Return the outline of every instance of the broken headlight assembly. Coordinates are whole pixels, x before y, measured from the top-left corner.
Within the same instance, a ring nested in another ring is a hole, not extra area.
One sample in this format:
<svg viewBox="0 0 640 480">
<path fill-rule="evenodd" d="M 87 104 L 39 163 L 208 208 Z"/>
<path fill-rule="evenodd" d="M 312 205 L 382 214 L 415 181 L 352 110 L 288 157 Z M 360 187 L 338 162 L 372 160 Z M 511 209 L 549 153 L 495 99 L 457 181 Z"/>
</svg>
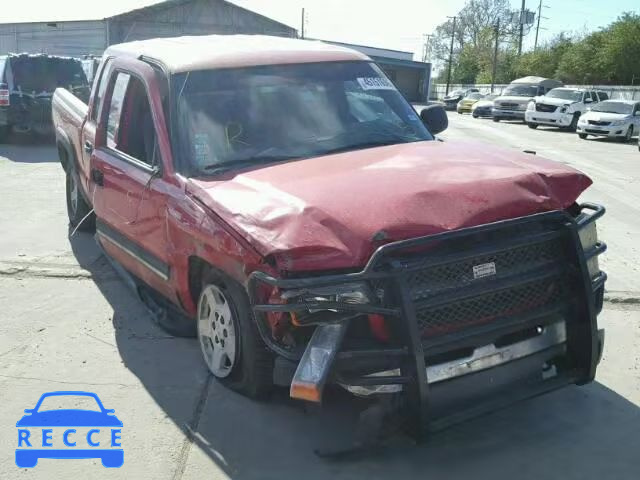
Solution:
<svg viewBox="0 0 640 480">
<path fill-rule="evenodd" d="M 588 253 L 598 247 L 598 239 L 596 223 L 595 222 L 591 222 L 578 231 L 579 237 L 584 253 L 589 257 Z M 587 259 L 587 266 L 589 274 L 592 279 L 600 273 L 600 270 L 598 260 L 598 255 L 594 255 Z"/>
<path fill-rule="evenodd" d="M 355 282 L 346 284 L 287 290 L 282 292 L 281 297 L 286 303 L 299 305 L 305 307 L 292 312 L 292 321 L 299 325 L 306 325 L 339 321 L 360 314 L 357 308 L 349 308 L 341 309 L 340 305 L 345 307 L 370 304 L 376 302 L 376 298 L 372 290 L 366 282 Z"/>
</svg>

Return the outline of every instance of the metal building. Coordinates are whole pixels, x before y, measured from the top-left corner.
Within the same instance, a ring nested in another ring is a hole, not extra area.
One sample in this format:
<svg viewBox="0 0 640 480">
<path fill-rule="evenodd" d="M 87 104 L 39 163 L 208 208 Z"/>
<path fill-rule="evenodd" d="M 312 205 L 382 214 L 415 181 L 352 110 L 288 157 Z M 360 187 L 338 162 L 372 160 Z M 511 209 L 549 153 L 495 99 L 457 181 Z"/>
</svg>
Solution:
<svg viewBox="0 0 640 480">
<path fill-rule="evenodd" d="M 100 55 L 110 45 L 123 42 L 165 36 L 244 33 L 249 34 L 260 34 L 296 37 L 298 32 L 293 28 L 224 0 L 169 0 L 139 9 L 102 18 L 96 18 L 78 13 L 80 18 L 70 21 L 58 21 L 11 23 L 0 24 L 0 55 L 12 52 L 46 53 L 58 55 L 77 56 L 88 54 Z"/>
</svg>

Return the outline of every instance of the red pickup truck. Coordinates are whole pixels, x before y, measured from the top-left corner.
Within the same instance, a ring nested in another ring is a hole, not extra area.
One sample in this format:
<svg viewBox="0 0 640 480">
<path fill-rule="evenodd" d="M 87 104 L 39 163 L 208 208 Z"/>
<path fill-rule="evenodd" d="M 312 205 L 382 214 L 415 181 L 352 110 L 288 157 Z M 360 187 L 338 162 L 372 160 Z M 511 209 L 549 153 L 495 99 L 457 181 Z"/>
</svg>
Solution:
<svg viewBox="0 0 640 480">
<path fill-rule="evenodd" d="M 54 94 L 53 111 L 60 160 L 66 173 L 68 214 L 72 228 L 95 230 L 97 242 L 150 308 L 160 325 L 176 335 L 197 335 L 208 369 L 224 384 L 249 396 L 262 396 L 276 385 L 289 386 L 291 397 L 320 403 L 325 385 L 339 385 L 356 395 L 393 398 L 419 433 L 570 384 L 591 382 L 602 352 L 603 332 L 598 330 L 597 317 L 602 308 L 605 274 L 598 267 L 598 255 L 607 248 L 597 237 L 595 222 L 605 211 L 600 206 L 575 202 L 592 181 L 574 169 L 539 157 L 475 143 L 441 142 L 433 136 L 447 127 L 446 114 L 440 106 L 427 107 L 418 114 L 371 59 L 355 51 L 318 42 L 255 36 L 205 36 L 150 40 L 112 46 L 103 55 L 88 106 L 61 88 Z"/>
</svg>

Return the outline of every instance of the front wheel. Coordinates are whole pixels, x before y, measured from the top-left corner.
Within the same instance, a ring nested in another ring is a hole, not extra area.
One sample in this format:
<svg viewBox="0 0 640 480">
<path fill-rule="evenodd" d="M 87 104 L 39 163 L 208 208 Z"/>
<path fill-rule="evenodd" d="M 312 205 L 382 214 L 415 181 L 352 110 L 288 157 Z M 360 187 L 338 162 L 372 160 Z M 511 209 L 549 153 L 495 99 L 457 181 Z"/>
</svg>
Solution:
<svg viewBox="0 0 640 480">
<path fill-rule="evenodd" d="M 68 218 L 71 227 L 76 228 L 81 231 L 90 232 L 94 231 L 95 227 L 95 215 L 80 191 L 79 178 L 74 168 L 69 168 L 66 177 L 66 198 Z"/>
<path fill-rule="evenodd" d="M 217 272 L 209 268 L 203 275 L 202 286 L 198 301 L 197 320 L 198 338 L 205 362 L 210 372 L 222 383 L 231 389 L 252 398 L 264 398 L 273 387 L 273 357 L 260 337 L 250 305 L 248 297 L 243 287 L 223 274 Z"/>
<path fill-rule="evenodd" d="M 496 123 L 500 122 L 500 118 L 498 117 L 493 117 L 493 122 L 497 122 Z"/>
<path fill-rule="evenodd" d="M 623 138 L 623 142 L 627 143 L 631 142 L 631 140 L 633 136 L 634 128 L 632 124 L 628 129 L 624 137 Z"/>
<path fill-rule="evenodd" d="M 584 140 L 587 139 L 587 134 L 581 133 L 578 134 L 579 138 Z"/>
<path fill-rule="evenodd" d="M 580 115 L 579 113 L 575 113 L 573 117 L 571 122 L 568 128 L 571 132 L 575 132 L 577 130 L 577 126 L 579 119 Z"/>
<path fill-rule="evenodd" d="M 538 128 L 538 124 L 534 123 L 527 123 L 527 126 L 531 129 L 536 129 Z"/>
</svg>

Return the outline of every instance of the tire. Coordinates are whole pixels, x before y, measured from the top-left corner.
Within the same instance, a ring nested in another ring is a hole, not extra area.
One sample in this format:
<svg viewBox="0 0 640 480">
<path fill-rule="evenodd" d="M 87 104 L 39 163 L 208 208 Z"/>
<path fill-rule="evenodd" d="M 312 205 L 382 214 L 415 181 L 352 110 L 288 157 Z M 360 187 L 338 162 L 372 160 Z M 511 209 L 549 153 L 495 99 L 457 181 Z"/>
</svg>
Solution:
<svg viewBox="0 0 640 480">
<path fill-rule="evenodd" d="M 577 126 L 580 115 L 579 113 L 575 113 L 573 117 L 571 123 L 568 128 L 568 130 L 572 132 L 576 132 L 577 128 Z"/>
<path fill-rule="evenodd" d="M 68 218 L 71 227 L 86 232 L 93 232 L 95 229 L 95 214 L 91 211 L 92 209 L 85 200 L 80 190 L 79 179 L 74 167 L 69 166 L 66 176 L 66 198 Z"/>
<path fill-rule="evenodd" d="M 588 135 L 584 133 L 580 133 L 578 134 L 579 138 L 584 140 L 588 138 L 587 137 Z"/>
<path fill-rule="evenodd" d="M 5 143 L 8 139 L 8 138 L 10 131 L 10 127 L 8 126 L 0 126 L 0 143 Z"/>
<path fill-rule="evenodd" d="M 224 385 L 241 394 L 251 398 L 266 398 L 273 388 L 273 378 L 274 358 L 260 337 L 245 289 L 227 276 L 209 267 L 203 273 L 197 311 L 198 339 L 206 365 L 213 376 Z M 233 344 L 228 342 L 233 338 Z"/>
<path fill-rule="evenodd" d="M 634 129 L 633 125 L 630 125 L 624 137 L 622 137 L 622 142 L 626 143 L 630 143 L 632 139 L 634 133 Z"/>
<path fill-rule="evenodd" d="M 527 123 L 527 126 L 531 129 L 536 129 L 538 128 L 538 124 L 534 123 Z"/>
<path fill-rule="evenodd" d="M 477 119 L 479 117 L 475 112 L 474 114 L 473 112 L 472 117 Z"/>
<path fill-rule="evenodd" d="M 500 117 L 493 117 L 493 122 L 497 122 L 496 123 L 500 122 Z"/>
</svg>

